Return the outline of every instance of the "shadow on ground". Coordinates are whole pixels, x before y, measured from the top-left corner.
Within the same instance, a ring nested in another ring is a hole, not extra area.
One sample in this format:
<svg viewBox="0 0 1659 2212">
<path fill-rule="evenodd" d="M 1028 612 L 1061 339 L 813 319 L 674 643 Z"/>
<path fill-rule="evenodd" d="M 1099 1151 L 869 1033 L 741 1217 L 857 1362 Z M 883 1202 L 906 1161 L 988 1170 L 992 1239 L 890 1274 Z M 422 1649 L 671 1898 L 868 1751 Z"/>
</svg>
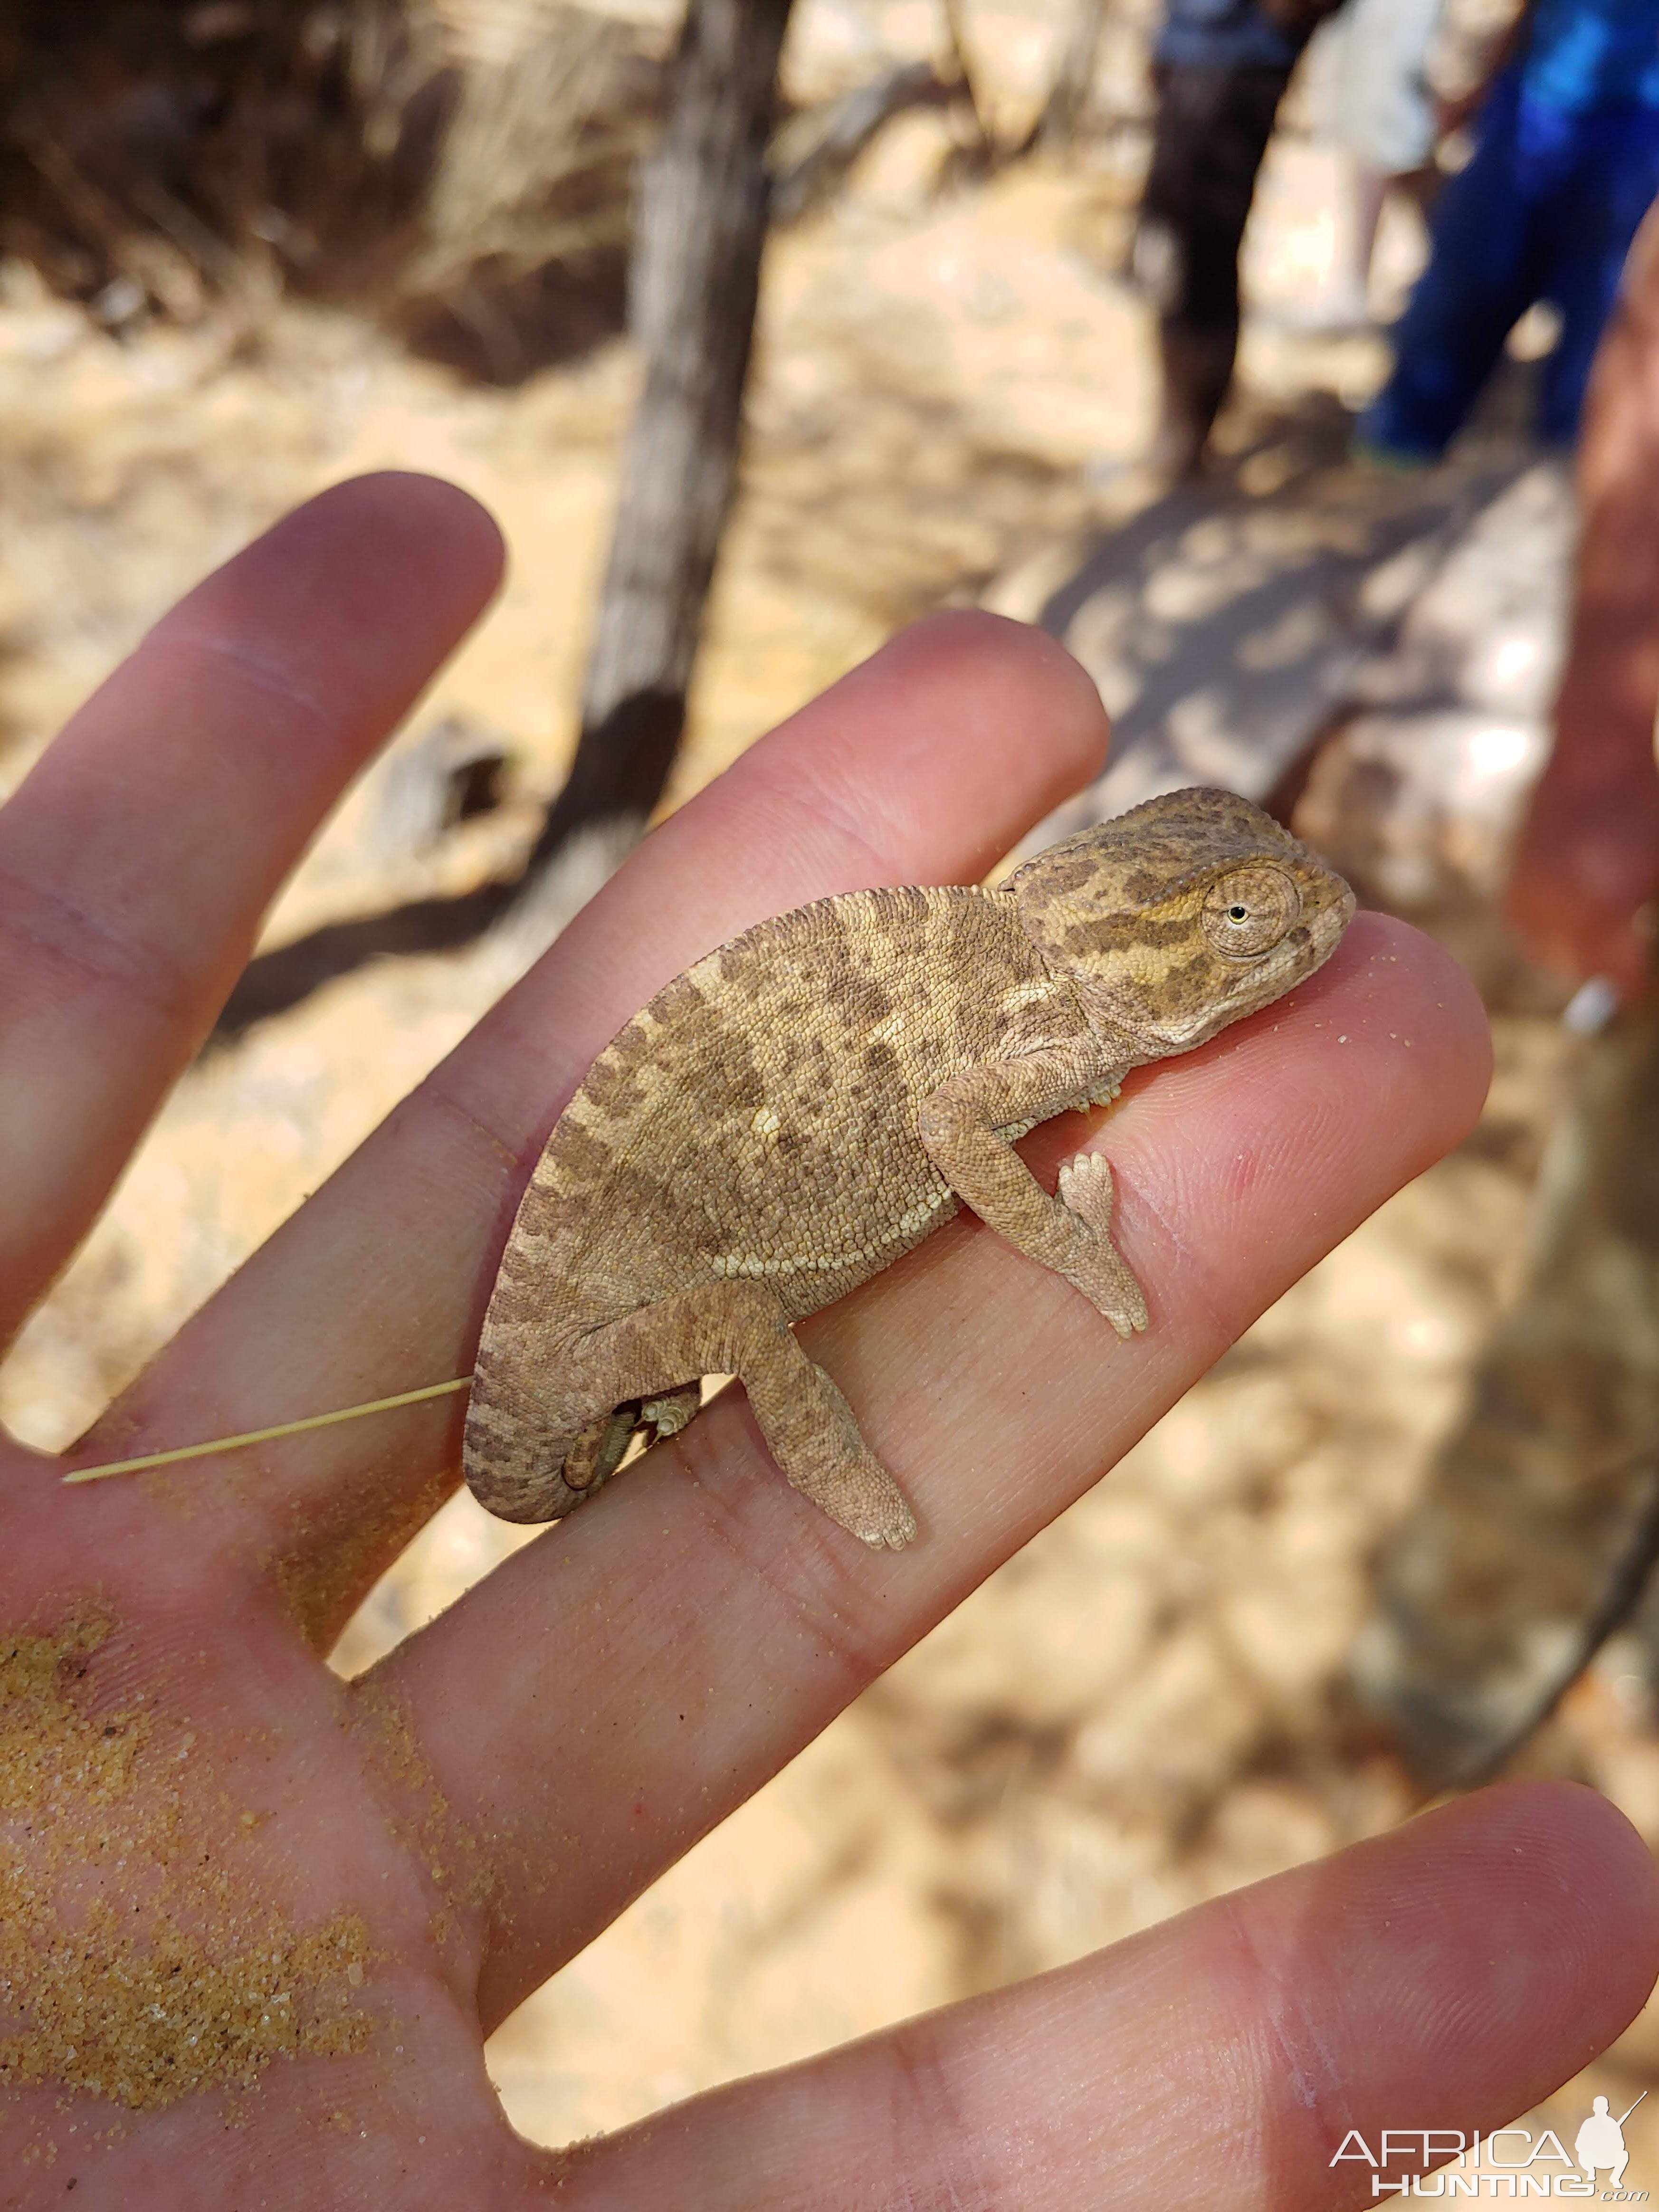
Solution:
<svg viewBox="0 0 1659 2212">
<path fill-rule="evenodd" d="M 1313 395 L 1295 412 L 1261 420 L 1238 455 L 1200 481 L 1125 493 L 1124 517 L 1055 574 L 1052 561 L 1008 580 L 994 597 L 1001 610 L 1036 622 L 1065 644 L 1093 674 L 1115 722 L 1112 762 L 1101 779 L 1039 827 L 1031 849 L 1161 792 L 1195 782 L 1223 785 L 1273 804 L 1347 696 L 1361 664 L 1384 649 L 1410 609 L 1477 520 L 1529 465 L 1530 449 L 1505 434 L 1481 437 L 1440 467 L 1406 475 L 1358 466 L 1347 459 L 1350 416 L 1326 395 Z"/>
<path fill-rule="evenodd" d="M 985 591 L 989 604 L 1039 624 L 1064 642 L 1095 678 L 1115 720 L 1114 757 L 1105 775 L 1035 832 L 1029 850 L 1164 790 L 1194 782 L 1220 784 L 1275 805 L 1351 690 L 1361 663 L 1376 655 L 1480 516 L 1528 466 L 1529 449 L 1503 432 L 1483 436 L 1442 468 L 1403 477 L 1361 469 L 1346 459 L 1350 417 L 1334 400 L 1316 393 L 1293 412 L 1260 417 L 1238 455 L 1200 481 L 1169 487 L 1125 479 L 1118 520 L 1083 545 L 1073 532 L 1059 576 L 1052 549 Z M 322 985 L 377 957 L 454 951 L 476 940 L 523 900 L 553 849 L 554 809 L 522 874 L 448 897 L 422 897 L 373 915 L 329 924 L 251 963 L 215 1029 L 222 1042 L 297 1003 Z M 861 547 L 866 591 L 886 572 L 870 550 L 892 487 L 858 471 L 820 488 L 817 531 L 821 542 L 841 528 L 851 559 Z M 947 501 L 971 496 L 975 483 L 994 509 L 1011 457 L 975 449 L 939 492 Z M 797 457 L 781 449 L 761 465 L 750 492 L 750 528 L 770 538 L 780 473 L 788 491 Z M 985 583 L 938 567 L 933 579 L 943 600 Z M 767 567 L 787 580 L 792 558 L 787 538 L 768 550 Z M 1031 502 L 1030 462 L 1020 459 L 1016 505 Z M 911 568 L 927 514 L 913 517 L 904 550 Z M 885 608 L 891 624 L 923 609 Z M 914 439 L 917 408 L 899 410 Z"/>
</svg>

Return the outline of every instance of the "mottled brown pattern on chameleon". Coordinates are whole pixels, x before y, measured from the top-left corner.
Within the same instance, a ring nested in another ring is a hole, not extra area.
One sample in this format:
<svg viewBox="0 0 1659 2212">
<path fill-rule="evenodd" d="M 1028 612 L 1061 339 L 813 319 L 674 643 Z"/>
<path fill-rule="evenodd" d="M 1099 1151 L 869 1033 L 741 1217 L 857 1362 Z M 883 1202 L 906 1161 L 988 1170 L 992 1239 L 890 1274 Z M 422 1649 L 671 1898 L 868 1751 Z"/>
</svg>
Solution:
<svg viewBox="0 0 1659 2212">
<path fill-rule="evenodd" d="M 787 1326 L 869 1279 L 969 1200 L 1001 1233 L 1077 1285 L 1122 1332 L 1142 1324 L 1145 1304 L 1109 1241 L 1110 1177 L 1096 1162 L 1055 1200 L 1039 1191 L 1006 1140 L 1052 1114 L 1111 1093 L 1129 1066 L 1184 1048 L 1288 988 L 1333 949 L 1352 904 L 1345 887 L 1266 816 L 1225 793 L 1190 791 L 1158 800 L 1041 854 L 998 889 L 884 889 L 825 900 L 757 926 L 675 978 L 602 1053 L 554 1130 L 522 1201 L 484 1327 L 466 1436 L 466 1479 L 486 1504 L 514 1519 L 555 1518 L 599 1486 L 647 1401 L 724 1369 L 741 1374 L 769 1442 L 788 1478 L 870 1542 L 902 1543 L 914 1524 L 890 1479 L 867 1451 L 838 1392 L 799 1350 Z M 1226 933 L 1267 926 L 1227 906 L 1228 886 L 1261 885 L 1263 869 L 1291 885 L 1290 921 L 1272 947 L 1240 957 Z M 656 1410 L 665 1426 L 684 1418 L 684 1397 Z"/>
<path fill-rule="evenodd" d="M 1198 789 L 1170 794 L 1056 845 L 1014 873 L 1006 887 L 1019 900 L 1025 926 L 1054 964 L 1078 975 L 1092 1003 L 1105 1005 L 1111 1020 L 1159 1049 L 1136 1052 L 1138 1060 L 1193 1047 L 1249 1008 L 1239 1003 L 1242 986 L 1250 1006 L 1266 1003 L 1323 959 L 1335 940 L 1315 945 L 1305 922 L 1291 930 L 1272 969 L 1246 977 L 1203 937 L 1197 921 L 1207 891 L 1219 875 L 1260 862 L 1282 868 L 1304 890 L 1308 917 L 1323 910 L 1319 896 L 1306 899 L 1307 888 L 1339 883 L 1298 841 L 1259 810 L 1231 793 Z M 1264 975 L 1277 985 L 1260 997 L 1254 988 Z"/>
</svg>

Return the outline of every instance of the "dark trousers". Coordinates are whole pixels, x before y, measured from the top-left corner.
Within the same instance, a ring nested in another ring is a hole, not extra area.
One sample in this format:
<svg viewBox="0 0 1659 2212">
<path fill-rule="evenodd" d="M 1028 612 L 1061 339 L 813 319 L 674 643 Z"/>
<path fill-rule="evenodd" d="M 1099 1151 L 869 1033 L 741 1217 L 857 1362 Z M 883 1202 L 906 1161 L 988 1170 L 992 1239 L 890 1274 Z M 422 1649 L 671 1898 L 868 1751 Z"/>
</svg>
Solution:
<svg viewBox="0 0 1659 2212">
<path fill-rule="evenodd" d="M 1164 441 L 1179 458 L 1195 460 L 1231 382 L 1239 325 L 1238 254 L 1260 167 L 1291 70 L 1263 65 L 1226 67 L 1161 63 L 1154 70 L 1158 101 L 1152 162 L 1143 195 L 1135 247 L 1135 270 L 1158 313 L 1165 385 Z"/>
</svg>

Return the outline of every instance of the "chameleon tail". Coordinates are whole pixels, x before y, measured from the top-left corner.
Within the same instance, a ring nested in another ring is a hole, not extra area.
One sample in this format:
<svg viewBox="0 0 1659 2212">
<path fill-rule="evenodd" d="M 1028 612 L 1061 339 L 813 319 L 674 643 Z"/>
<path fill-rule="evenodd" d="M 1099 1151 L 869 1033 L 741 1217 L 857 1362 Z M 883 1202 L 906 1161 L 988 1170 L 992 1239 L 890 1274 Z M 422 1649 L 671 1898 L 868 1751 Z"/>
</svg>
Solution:
<svg viewBox="0 0 1659 2212">
<path fill-rule="evenodd" d="M 560 1519 L 592 1495 L 617 1470 L 635 1436 L 651 1441 L 679 1432 L 698 1408 L 701 1393 L 694 1383 L 647 1400 L 626 1401 L 596 1416 L 564 1425 L 542 1396 L 533 1397 L 501 1371 L 501 1362 L 481 1356 L 467 1418 L 463 1456 L 464 1476 L 473 1495 L 495 1516 L 526 1524 Z"/>
</svg>

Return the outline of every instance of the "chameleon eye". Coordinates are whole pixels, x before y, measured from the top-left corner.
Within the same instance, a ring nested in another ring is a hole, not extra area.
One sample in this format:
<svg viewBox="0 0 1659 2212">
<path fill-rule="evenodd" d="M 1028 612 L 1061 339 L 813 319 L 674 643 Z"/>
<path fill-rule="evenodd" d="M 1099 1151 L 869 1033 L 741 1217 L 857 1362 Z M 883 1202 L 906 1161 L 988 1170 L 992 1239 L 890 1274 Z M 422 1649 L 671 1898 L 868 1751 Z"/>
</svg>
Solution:
<svg viewBox="0 0 1659 2212">
<path fill-rule="evenodd" d="M 1293 880 L 1279 869 L 1264 865 L 1233 872 L 1212 885 L 1205 900 L 1201 922 L 1211 944 L 1224 956 L 1243 959 L 1264 953 L 1277 945 L 1301 913 L 1301 899 Z"/>
</svg>

